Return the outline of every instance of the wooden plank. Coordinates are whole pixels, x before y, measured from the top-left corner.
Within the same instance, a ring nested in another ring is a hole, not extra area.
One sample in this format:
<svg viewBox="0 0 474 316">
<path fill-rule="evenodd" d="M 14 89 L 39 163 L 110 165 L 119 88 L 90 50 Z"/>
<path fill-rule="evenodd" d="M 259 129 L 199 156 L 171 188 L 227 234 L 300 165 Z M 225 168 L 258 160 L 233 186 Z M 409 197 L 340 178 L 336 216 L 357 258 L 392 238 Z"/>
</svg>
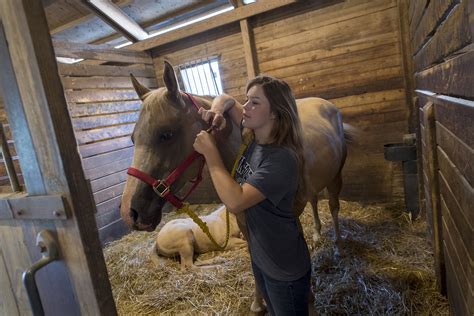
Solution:
<svg viewBox="0 0 474 316">
<path fill-rule="evenodd" d="M 89 103 L 81 104 L 69 103 L 69 112 L 72 118 L 86 116 L 98 115 L 103 114 L 108 114 L 124 112 L 136 111 L 140 110 L 142 103 L 140 100 L 134 100 L 130 101 L 119 101 L 100 103 Z"/>
<path fill-rule="evenodd" d="M 450 293 L 449 298 L 448 296 L 450 309 L 452 315 L 469 315 L 468 307 L 466 306 L 466 302 L 464 296 L 467 294 L 461 291 L 460 285 L 463 280 L 460 280 L 461 276 L 457 273 L 456 269 L 456 265 L 447 250 L 449 245 L 446 241 L 445 243 L 446 257 L 448 258 L 446 264 L 446 273 L 452 277 L 447 278 L 447 285 L 448 293 Z"/>
<path fill-rule="evenodd" d="M 79 151 L 83 159 L 89 157 L 117 150 L 124 148 L 133 146 L 130 136 L 125 136 L 109 140 L 97 142 L 90 144 L 83 145 L 79 147 Z"/>
<path fill-rule="evenodd" d="M 119 238 L 130 232 L 130 230 L 121 219 L 118 220 L 100 229 L 99 232 L 100 239 L 103 246 L 106 244 Z"/>
<path fill-rule="evenodd" d="M 249 79 L 254 78 L 258 73 L 258 66 L 256 60 L 255 53 L 255 49 L 252 29 L 247 19 L 240 20 L 242 39 L 243 45 L 247 68 L 247 75 Z"/>
<path fill-rule="evenodd" d="M 321 97 L 325 99 L 330 99 L 376 91 L 380 91 L 393 88 L 401 88 L 403 85 L 403 80 L 400 74 L 400 67 L 389 67 L 391 68 L 371 72 L 361 73 L 360 76 L 361 81 L 356 80 L 354 76 L 354 81 L 342 82 L 336 86 L 318 86 L 319 80 L 324 78 L 319 79 L 316 77 L 307 80 L 314 83 L 310 85 L 291 83 L 290 86 L 295 87 L 293 91 L 296 98 L 301 98 L 315 96 Z M 245 91 L 239 91 L 235 92 L 229 91 L 229 94 L 235 93 L 238 95 L 244 95 Z M 321 83 L 326 83 L 326 77 Z M 348 76 L 346 80 L 350 80 L 351 76 Z M 327 82 L 331 79 L 327 78 Z"/>
<path fill-rule="evenodd" d="M 2 258 L 4 261 L 7 272 L 7 275 L 11 281 L 11 294 L 15 295 L 15 297 L 19 315 L 31 315 L 31 308 L 26 294 L 26 290 L 21 281 L 22 279 L 22 272 L 32 265 L 32 261 L 26 248 L 22 246 L 24 243 L 23 229 L 20 223 L 12 221 L 1 221 L 0 238 L 2 242 L 0 250 L 2 253 Z M 4 296 L 4 292 L 2 287 L 2 300 Z"/>
<path fill-rule="evenodd" d="M 457 200 L 442 172 L 440 172 L 440 189 L 442 204 L 441 202 L 442 210 L 442 216 L 450 218 L 459 234 L 459 239 L 455 239 L 457 243 L 462 243 L 468 250 L 468 260 L 470 257 L 470 261 L 474 260 L 474 252 L 473 247 L 471 247 L 474 243 L 474 223 L 470 223 L 464 213 L 461 209 Z"/>
<path fill-rule="evenodd" d="M 317 31 L 311 30 L 275 39 L 269 42 L 260 42 L 257 38 L 257 33 L 255 34 L 256 42 L 256 49 L 259 62 L 283 56 L 288 56 L 294 54 L 294 50 L 301 52 L 309 51 L 309 47 L 330 47 L 345 44 L 355 43 L 366 38 L 386 33 L 390 33 L 397 29 L 397 25 L 398 13 L 397 8 L 392 8 L 385 11 L 375 12 L 368 20 L 367 16 L 363 16 L 333 24 L 325 26 Z M 341 33 L 340 29 L 349 29 L 352 31 Z"/>
<path fill-rule="evenodd" d="M 105 65 L 97 65 L 75 64 L 63 64 L 59 63 L 58 66 L 59 74 L 65 76 L 83 77 L 98 76 L 109 76 L 111 77 L 128 76 L 132 74 L 137 77 L 155 78 L 154 68 L 150 65 L 144 65 L 140 67 L 113 66 Z"/>
<path fill-rule="evenodd" d="M 22 192 L 11 196 L 7 199 L 0 199 L 0 214 L 6 214 L 7 219 L 15 218 L 18 219 L 28 219 L 26 220 L 37 219 L 45 220 L 48 219 L 61 219 L 63 220 L 70 216 L 67 204 L 62 195 L 47 195 L 41 196 L 37 195 L 31 196 L 27 196 L 27 193 Z M 9 211 L 12 214 L 8 214 Z"/>
<path fill-rule="evenodd" d="M 93 45 L 81 43 L 54 41 L 54 48 L 56 56 L 61 57 L 88 59 L 105 61 L 110 62 L 121 62 L 135 64 L 152 64 L 151 56 L 145 52 L 132 51 L 128 49 L 116 49 L 112 46 L 103 44 L 101 45 Z"/>
<path fill-rule="evenodd" d="M 471 123 L 474 121 L 474 101 L 470 101 L 461 99 L 444 96 L 431 97 L 431 99 L 436 102 L 435 111 L 436 119 L 445 127 L 455 135 L 470 148 L 474 148 L 474 130 L 474 124 Z"/>
<path fill-rule="evenodd" d="M 437 139 L 438 144 L 447 154 L 449 158 L 460 172 L 466 179 L 471 186 L 474 186 L 474 166 L 472 163 L 474 160 L 474 149 L 469 147 L 451 132 L 447 129 L 441 124 L 437 123 L 436 127 Z"/>
<path fill-rule="evenodd" d="M 474 49 L 459 56 L 457 56 L 439 65 L 430 68 L 415 75 L 417 88 L 436 92 L 440 94 L 452 95 L 463 98 L 474 98 Z"/>
<path fill-rule="evenodd" d="M 136 100 L 139 98 L 134 90 L 111 90 L 105 89 L 101 90 L 97 89 L 83 89 L 85 90 L 75 91 L 67 90 L 65 92 L 68 102 L 82 103 L 86 103 L 112 101 Z"/>
<path fill-rule="evenodd" d="M 110 211 L 106 213 L 98 214 L 96 217 L 97 227 L 100 229 L 120 219 L 121 219 L 119 207 L 117 205 L 117 207 Z"/>
<path fill-rule="evenodd" d="M 429 34 L 433 32 L 434 33 L 440 22 L 441 22 L 446 18 L 446 14 L 451 10 L 453 6 L 454 0 L 439 0 L 437 1 L 430 1 L 427 8 L 425 13 L 422 18 L 416 30 L 412 29 L 413 39 L 413 52 L 416 53 L 429 38 Z"/>
<path fill-rule="evenodd" d="M 349 42 L 344 45 L 339 45 L 330 49 L 323 46 L 317 46 L 313 43 L 312 47 L 309 47 L 305 50 L 296 50 L 290 54 L 286 54 L 280 57 L 264 60 L 260 54 L 259 56 L 260 62 L 258 66 L 266 71 L 271 71 L 296 65 L 306 63 L 319 63 L 336 58 L 341 59 L 341 55 L 345 58 L 364 53 L 370 53 L 374 54 L 374 49 L 378 54 L 390 51 L 393 55 L 393 51 L 398 49 L 398 46 L 396 32 L 392 32 L 390 33 L 385 33 L 365 38 L 355 42 Z"/>
<path fill-rule="evenodd" d="M 437 170 L 439 165 L 439 160 L 436 148 L 435 112 L 433 103 L 429 102 L 423 106 L 423 115 L 419 117 L 423 117 L 423 125 L 425 129 L 422 140 L 426 142 L 426 146 L 423 151 L 423 160 L 426 157 L 425 165 L 427 166 L 424 170 L 428 176 L 424 183 L 429 190 L 429 194 L 426 198 L 427 204 L 431 209 L 431 213 L 428 217 L 431 219 L 432 225 L 431 229 L 432 233 L 431 239 L 434 251 L 435 273 L 437 280 L 438 288 L 443 292 L 445 288 L 446 277 L 444 274 L 444 259 L 442 247 L 443 234 L 442 227 L 442 217 L 440 205 L 439 182 Z"/>
<path fill-rule="evenodd" d="M 15 76 L 15 72 L 13 66 L 13 57 L 8 49 L 6 36 L 3 27 L 0 22 L 0 59 L 2 71 L 0 71 L 0 87 L 3 100 L 5 104 L 5 108 L 8 117 L 16 117 L 11 123 L 11 128 L 18 132 L 15 136 L 16 144 L 19 148 L 18 153 L 25 158 L 22 162 L 22 173 L 24 177 L 25 184 L 29 192 L 43 192 L 41 182 L 37 180 L 43 178 L 38 162 L 35 158 L 37 154 L 32 146 L 33 142 L 32 135 L 23 131 L 28 131 L 28 123 L 25 114 L 24 105 L 21 97 L 19 84 L 16 80 L 12 80 Z M 4 131 L 6 139 L 12 139 L 10 126 L 3 125 Z M 44 100 L 43 96 L 40 97 Z"/>
<path fill-rule="evenodd" d="M 83 159 L 83 167 L 85 170 L 95 168 L 106 165 L 110 163 L 118 160 L 122 160 L 128 158 L 133 157 L 134 147 L 129 147 L 115 151 Z"/>
<path fill-rule="evenodd" d="M 243 6 L 222 14 L 212 19 L 208 19 L 158 36 L 150 38 L 128 46 L 128 49 L 142 51 L 146 50 L 169 43 L 194 35 L 222 26 L 233 23 L 252 16 L 291 4 L 296 3 L 296 0 L 260 0 L 260 1 Z"/>
<path fill-rule="evenodd" d="M 125 125 L 120 125 L 85 131 L 76 132 L 76 138 L 79 145 L 96 141 L 105 140 L 132 134 L 135 124 L 123 124 Z"/>
<path fill-rule="evenodd" d="M 91 186 L 92 190 L 94 193 L 98 191 L 103 190 L 114 185 L 118 184 L 127 180 L 127 170 L 123 170 L 113 174 L 91 181 Z"/>
<path fill-rule="evenodd" d="M 117 209 L 119 209 L 121 201 L 122 195 L 121 195 L 106 201 L 102 203 L 97 204 L 96 209 L 97 207 L 97 215 L 107 213 Z"/>
<path fill-rule="evenodd" d="M 459 50 L 465 46 L 471 43 L 472 39 L 470 33 L 469 26 L 469 22 L 466 15 L 467 1 L 463 1 L 460 5 L 455 6 L 444 22 L 439 27 L 433 36 L 414 57 L 415 64 L 415 68 L 417 72 L 424 70 L 434 64 L 438 64 L 451 54 Z"/>
<path fill-rule="evenodd" d="M 206 54 L 206 51 L 212 54 L 217 51 L 222 55 L 230 54 L 237 48 L 242 46 L 242 39 L 240 33 L 240 28 L 230 26 L 230 30 L 234 29 L 232 33 L 229 33 L 229 30 L 222 30 L 213 36 L 201 36 L 188 40 L 184 40 L 168 45 L 154 49 L 154 58 L 161 57 L 166 57 L 170 55 L 176 56 L 178 58 L 182 58 L 185 56 L 194 56 L 199 57 Z"/>
<path fill-rule="evenodd" d="M 19 312 L 16 300 L 14 294 L 12 293 L 13 289 L 13 286 L 8 273 L 4 256 L 4 255 L 0 246 L 0 287 L 2 290 L 2 300 L 0 304 L 0 314 L 5 315 L 19 316 Z"/>
<path fill-rule="evenodd" d="M 260 16 L 253 18 L 255 38 L 256 42 L 261 43 L 272 41 L 275 39 L 287 36 L 295 35 L 305 31 L 313 30 L 315 33 L 320 31 L 324 27 L 359 18 L 365 16 L 367 20 L 370 20 L 372 14 L 392 8 L 396 8 L 397 4 L 395 0 L 380 0 L 364 1 L 339 2 L 339 3 L 330 2 L 326 7 L 311 9 L 304 12 L 295 14 L 291 11 L 287 11 L 285 16 L 266 15 L 267 18 Z"/>
<path fill-rule="evenodd" d="M 63 77 L 62 82 L 65 89 L 105 89 L 128 88 L 134 88 L 129 77 L 102 77 Z M 152 78 L 139 78 L 138 79 L 141 83 L 150 88 L 156 88 L 157 86 L 156 80 Z"/>
<path fill-rule="evenodd" d="M 459 285 L 462 290 L 463 296 L 463 300 L 467 302 L 466 295 L 474 295 L 472 289 L 469 289 L 469 284 L 473 281 L 472 277 L 473 275 L 472 273 L 474 269 L 474 262 L 469 257 L 467 250 L 462 243 L 459 242 L 459 234 L 450 217 L 445 217 L 443 220 L 443 227 L 445 234 L 445 239 L 447 248 L 444 250 L 450 254 L 449 257 L 458 278 Z"/>
<path fill-rule="evenodd" d="M 352 66 L 366 64 L 371 60 L 375 63 L 391 58 L 395 55 L 394 51 L 399 50 L 398 43 L 394 42 L 382 45 L 372 46 L 372 43 L 368 44 L 370 47 L 352 50 L 352 46 L 345 47 L 345 50 L 340 50 L 338 55 L 332 55 L 338 53 L 337 48 L 329 54 L 318 51 L 310 51 L 298 55 L 263 63 L 259 66 L 262 72 L 269 73 L 277 77 L 289 77 L 323 70 L 332 71 L 336 73 L 350 65 Z M 315 56 L 319 57 L 315 61 Z"/>
<path fill-rule="evenodd" d="M 414 5 L 412 19 L 411 17 L 410 33 L 414 35 L 415 30 L 420 23 L 423 15 L 424 14 L 426 5 L 428 0 L 416 0 Z"/>
<path fill-rule="evenodd" d="M 93 194 L 95 203 L 98 204 L 118 196 L 122 195 L 125 186 L 125 182 L 121 182 L 123 183 L 120 183 L 100 191 L 96 192 Z"/>
<path fill-rule="evenodd" d="M 474 204 L 474 189 L 472 188 L 464 177 L 449 159 L 446 153 L 439 147 L 438 148 L 439 168 L 457 201 L 459 204 L 460 208 L 464 215 L 467 219 L 469 223 L 474 223 L 474 214 L 472 211 L 472 207 Z"/>
<path fill-rule="evenodd" d="M 118 114 L 114 114 L 100 115 L 87 117 L 73 118 L 72 121 L 73 126 L 76 130 L 91 129 L 110 126 L 120 124 L 130 123 L 134 123 L 138 120 L 139 114 L 138 110 L 133 112 L 127 112 Z"/>
<path fill-rule="evenodd" d="M 395 102 L 404 98 L 404 93 L 402 89 L 393 89 L 387 90 L 374 92 L 370 92 L 362 94 L 357 95 L 353 95 L 345 97 L 327 100 L 334 104 L 340 109 L 368 105 L 386 102 Z"/>
<path fill-rule="evenodd" d="M 109 164 L 107 168 L 98 167 L 98 168 L 89 169 L 84 171 L 87 179 L 92 180 L 90 181 L 100 178 L 126 169 L 131 166 L 132 160 L 132 158 L 127 158 L 122 160 L 114 162 Z"/>
</svg>

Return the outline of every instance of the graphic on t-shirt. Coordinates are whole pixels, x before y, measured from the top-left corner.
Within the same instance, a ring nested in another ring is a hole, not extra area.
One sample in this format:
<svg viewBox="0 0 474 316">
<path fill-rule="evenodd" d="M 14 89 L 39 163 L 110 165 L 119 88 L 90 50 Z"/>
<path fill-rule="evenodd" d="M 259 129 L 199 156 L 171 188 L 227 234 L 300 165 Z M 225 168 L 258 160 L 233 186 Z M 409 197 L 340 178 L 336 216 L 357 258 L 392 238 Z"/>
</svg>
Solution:
<svg viewBox="0 0 474 316">
<path fill-rule="evenodd" d="M 245 182 L 249 176 L 253 174 L 253 171 L 245 156 L 242 156 L 239 161 L 238 166 L 236 172 L 236 176 L 235 178 L 238 183 L 242 185 Z"/>
</svg>

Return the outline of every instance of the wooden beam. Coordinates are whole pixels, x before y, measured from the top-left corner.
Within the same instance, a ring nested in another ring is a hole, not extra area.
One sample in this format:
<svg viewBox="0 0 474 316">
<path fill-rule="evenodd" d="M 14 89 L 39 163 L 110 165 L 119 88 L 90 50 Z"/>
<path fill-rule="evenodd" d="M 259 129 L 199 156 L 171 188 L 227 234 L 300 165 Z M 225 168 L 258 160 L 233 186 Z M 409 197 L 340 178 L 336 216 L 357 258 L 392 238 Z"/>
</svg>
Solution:
<svg viewBox="0 0 474 316">
<path fill-rule="evenodd" d="M 83 23 L 95 17 L 95 15 L 91 13 L 83 16 L 56 27 L 54 29 L 50 30 L 50 34 L 53 35 L 55 34 L 71 28 Z M 114 1 L 117 5 L 122 6 L 129 3 L 132 0 L 121 0 L 117 1 Z M 75 5 L 80 5 L 80 6 L 85 8 L 86 7 L 82 2 L 78 1 L 79 2 L 75 2 Z M 53 1 L 51 0 L 45 0 L 48 1 Z"/>
<path fill-rule="evenodd" d="M 258 73 L 258 65 L 256 60 L 255 47 L 254 43 L 253 34 L 250 26 L 249 25 L 248 19 L 240 20 L 241 34 L 242 34 L 243 46 L 245 54 L 247 69 L 248 78 L 251 79 L 255 77 Z"/>
<path fill-rule="evenodd" d="M 146 22 L 142 23 L 141 25 L 146 31 L 150 33 L 157 30 L 174 25 L 178 23 L 183 23 L 196 17 L 202 14 L 208 13 L 215 10 L 223 5 L 221 1 L 209 3 L 204 5 L 200 3 L 196 3 L 192 5 L 173 11 L 169 12 L 164 15 Z M 110 35 L 103 37 L 92 42 L 89 44 L 100 44 L 107 43 L 116 39 L 120 37 L 120 34 L 115 33 Z"/>
<path fill-rule="evenodd" d="M 229 1 L 229 5 L 230 4 L 235 8 L 237 8 L 239 5 L 239 1 L 237 0 L 227 0 Z"/>
<path fill-rule="evenodd" d="M 116 5 L 109 1 L 83 0 L 87 7 L 91 10 L 101 19 L 110 26 L 130 40 L 134 42 L 148 38 L 148 33 L 139 26 L 131 17 L 127 15 Z"/>
<path fill-rule="evenodd" d="M 54 41 L 54 47 L 56 56 L 61 57 L 78 58 L 99 60 L 116 62 L 133 63 L 152 64 L 151 56 L 148 53 L 144 52 L 131 51 L 127 49 L 116 49 L 109 45 L 93 45 L 77 43 L 57 41 Z"/>
<path fill-rule="evenodd" d="M 260 0 L 258 2 L 240 7 L 235 9 L 221 14 L 211 19 L 207 19 L 182 28 L 165 33 L 156 37 L 152 37 L 148 39 L 131 45 L 127 47 L 129 50 L 143 51 L 151 49 L 161 45 L 169 43 L 194 35 L 228 24 L 235 22 L 272 10 L 292 4 L 297 3 L 299 0 Z"/>
</svg>

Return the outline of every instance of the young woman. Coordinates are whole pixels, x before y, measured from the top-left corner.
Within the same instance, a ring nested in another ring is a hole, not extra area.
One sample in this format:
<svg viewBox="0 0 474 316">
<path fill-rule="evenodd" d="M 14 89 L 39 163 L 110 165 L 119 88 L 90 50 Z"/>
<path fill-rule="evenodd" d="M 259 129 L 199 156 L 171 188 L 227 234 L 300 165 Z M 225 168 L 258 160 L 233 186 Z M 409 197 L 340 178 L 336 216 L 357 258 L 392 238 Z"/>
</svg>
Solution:
<svg viewBox="0 0 474 316">
<path fill-rule="evenodd" d="M 258 76 L 249 82 L 246 89 L 248 101 L 242 105 L 229 95 L 221 95 L 215 99 L 210 110 L 200 110 L 202 118 L 220 129 L 226 127 L 223 113 L 227 112 L 233 121 L 244 128 L 250 129 L 254 134 L 254 138 L 240 160 L 234 180 L 225 167 L 217 149 L 212 135 L 202 130 L 197 136 L 194 145 L 195 150 L 204 155 L 215 188 L 221 200 L 232 213 L 245 212 L 249 247 L 254 275 L 258 286 L 266 302 L 270 315 L 308 315 L 308 299 L 310 288 L 310 257 L 307 245 L 293 213 L 293 205 L 298 188 L 304 189 L 303 167 L 304 163 L 301 124 L 299 119 L 295 100 L 287 83 L 281 80 L 267 76 Z"/>
</svg>

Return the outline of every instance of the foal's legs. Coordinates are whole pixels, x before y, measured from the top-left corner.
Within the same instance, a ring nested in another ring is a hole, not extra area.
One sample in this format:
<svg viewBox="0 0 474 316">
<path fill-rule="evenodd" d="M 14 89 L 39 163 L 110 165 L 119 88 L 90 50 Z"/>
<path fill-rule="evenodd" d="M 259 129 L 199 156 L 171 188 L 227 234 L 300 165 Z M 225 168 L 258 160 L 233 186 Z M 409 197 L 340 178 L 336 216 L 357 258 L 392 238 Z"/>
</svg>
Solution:
<svg viewBox="0 0 474 316">
<path fill-rule="evenodd" d="M 342 187 L 342 177 L 340 171 L 337 176 L 336 176 L 331 184 L 327 186 L 327 190 L 329 195 L 329 205 L 334 225 L 335 233 L 335 238 L 336 250 L 335 255 L 337 256 L 341 254 L 342 250 L 342 242 L 339 225 L 338 218 L 338 213 L 340 208 L 339 199 L 339 195 L 341 191 Z"/>
</svg>

